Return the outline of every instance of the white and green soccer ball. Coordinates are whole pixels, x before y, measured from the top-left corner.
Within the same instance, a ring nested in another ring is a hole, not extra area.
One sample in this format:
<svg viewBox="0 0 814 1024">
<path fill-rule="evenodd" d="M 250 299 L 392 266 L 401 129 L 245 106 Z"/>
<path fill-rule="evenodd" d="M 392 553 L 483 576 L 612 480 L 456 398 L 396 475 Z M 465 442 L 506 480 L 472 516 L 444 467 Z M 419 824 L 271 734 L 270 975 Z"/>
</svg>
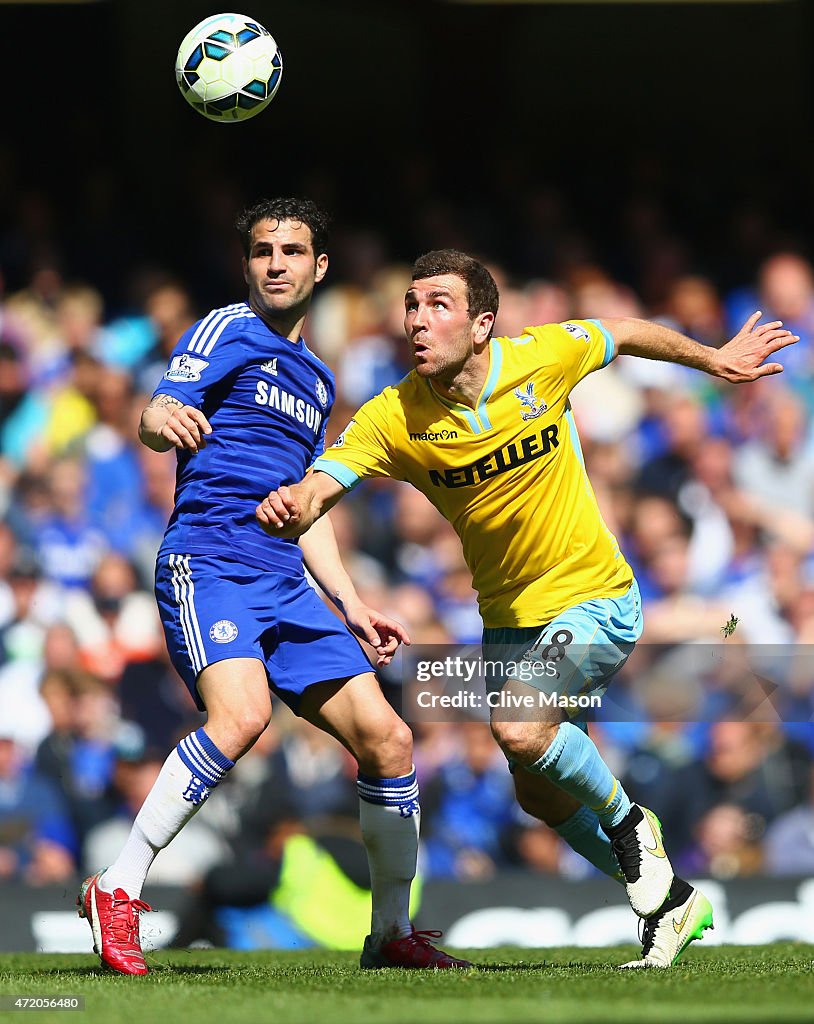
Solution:
<svg viewBox="0 0 814 1024">
<path fill-rule="evenodd" d="M 253 117 L 270 103 L 280 84 L 283 66 L 281 53 L 272 35 L 256 20 L 239 14 L 225 13 L 207 18 L 189 32 L 179 47 L 175 67 L 176 78 L 182 94 L 194 109 L 210 120 L 221 122 L 237 122 Z"/>
</svg>

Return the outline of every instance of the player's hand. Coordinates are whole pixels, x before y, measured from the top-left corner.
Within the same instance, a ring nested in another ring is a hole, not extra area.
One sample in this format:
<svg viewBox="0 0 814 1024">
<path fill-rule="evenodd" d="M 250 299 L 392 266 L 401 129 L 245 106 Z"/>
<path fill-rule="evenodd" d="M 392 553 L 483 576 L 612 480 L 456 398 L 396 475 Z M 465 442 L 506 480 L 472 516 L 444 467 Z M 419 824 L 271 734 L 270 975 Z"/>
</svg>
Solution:
<svg viewBox="0 0 814 1024">
<path fill-rule="evenodd" d="M 179 449 L 185 449 L 197 453 L 206 447 L 206 435 L 212 434 L 212 428 L 204 414 L 200 410 L 188 405 L 175 407 L 167 420 L 157 433 L 172 445 Z"/>
<path fill-rule="evenodd" d="M 256 518 L 261 526 L 269 535 L 286 538 L 297 538 L 312 524 L 303 522 L 303 508 L 293 488 L 283 485 L 278 489 L 270 492 L 256 508 Z"/>
<path fill-rule="evenodd" d="M 401 623 L 384 615 L 362 603 L 360 602 L 343 609 L 348 626 L 355 634 L 373 647 L 377 655 L 377 667 L 383 667 L 390 663 L 400 643 L 410 646 L 411 641 L 406 629 Z"/>
<path fill-rule="evenodd" d="M 781 363 L 764 361 L 775 352 L 799 341 L 799 337 L 784 328 L 781 321 L 758 325 L 762 312 L 757 311 L 751 315 L 737 334 L 718 351 L 718 366 L 717 375 L 733 383 L 751 382 L 765 376 L 780 373 L 784 369 Z"/>
</svg>

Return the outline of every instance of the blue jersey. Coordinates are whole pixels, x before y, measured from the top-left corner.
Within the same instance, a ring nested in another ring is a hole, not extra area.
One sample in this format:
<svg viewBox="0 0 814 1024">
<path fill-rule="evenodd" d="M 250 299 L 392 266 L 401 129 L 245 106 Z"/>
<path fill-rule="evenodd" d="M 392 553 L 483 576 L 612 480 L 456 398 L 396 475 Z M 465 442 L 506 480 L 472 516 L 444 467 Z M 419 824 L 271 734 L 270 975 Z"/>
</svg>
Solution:
<svg viewBox="0 0 814 1024">
<path fill-rule="evenodd" d="M 201 409 L 213 428 L 204 449 L 196 454 L 185 450 L 178 452 L 175 506 L 159 553 L 210 554 L 289 574 L 302 572 L 302 558 L 298 542 L 267 536 L 256 521 L 254 508 L 272 489 L 298 482 L 324 447 L 325 423 L 336 393 L 332 372 L 301 340 L 293 343 L 273 330 L 243 302 L 212 311 L 181 336 L 155 394 L 167 394 L 188 405 Z"/>
</svg>

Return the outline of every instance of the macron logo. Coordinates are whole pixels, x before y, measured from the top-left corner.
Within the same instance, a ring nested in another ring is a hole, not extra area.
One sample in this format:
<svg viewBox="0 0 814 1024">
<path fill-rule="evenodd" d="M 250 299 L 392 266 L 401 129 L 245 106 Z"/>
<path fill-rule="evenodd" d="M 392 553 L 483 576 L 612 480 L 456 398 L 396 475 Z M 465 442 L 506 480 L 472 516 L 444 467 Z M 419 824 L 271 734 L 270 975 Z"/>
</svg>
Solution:
<svg viewBox="0 0 814 1024">
<path fill-rule="evenodd" d="M 439 432 L 409 432 L 409 439 L 412 441 L 429 441 L 434 442 L 450 440 L 454 440 L 458 438 L 458 431 L 445 429 Z"/>
</svg>

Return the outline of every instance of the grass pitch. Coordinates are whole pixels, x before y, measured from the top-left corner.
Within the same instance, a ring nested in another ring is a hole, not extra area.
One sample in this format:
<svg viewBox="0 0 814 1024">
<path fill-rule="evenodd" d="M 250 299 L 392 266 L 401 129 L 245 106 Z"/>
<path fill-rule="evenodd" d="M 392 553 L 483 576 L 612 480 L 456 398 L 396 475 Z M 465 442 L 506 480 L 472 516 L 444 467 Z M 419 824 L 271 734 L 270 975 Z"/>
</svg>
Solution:
<svg viewBox="0 0 814 1024">
<path fill-rule="evenodd" d="M 691 949 L 675 968 L 665 971 L 620 972 L 612 966 L 634 957 L 636 947 L 478 950 L 470 955 L 479 966 L 460 972 L 359 971 L 357 955 L 312 951 L 297 952 L 173 951 L 149 955 L 150 976 L 130 979 L 102 971 L 95 957 L 83 955 L 0 954 L 0 996 L 85 996 L 86 1011 L 44 1010 L 26 1011 L 22 1018 L 32 1024 L 66 1014 L 78 1024 L 210 1024 L 251 1024 L 268 1021 L 278 1024 L 493 1024 L 544 1024 L 701 1022 L 811 1022 L 814 1018 L 814 946 L 790 942 L 761 947 L 725 946 Z"/>
</svg>

